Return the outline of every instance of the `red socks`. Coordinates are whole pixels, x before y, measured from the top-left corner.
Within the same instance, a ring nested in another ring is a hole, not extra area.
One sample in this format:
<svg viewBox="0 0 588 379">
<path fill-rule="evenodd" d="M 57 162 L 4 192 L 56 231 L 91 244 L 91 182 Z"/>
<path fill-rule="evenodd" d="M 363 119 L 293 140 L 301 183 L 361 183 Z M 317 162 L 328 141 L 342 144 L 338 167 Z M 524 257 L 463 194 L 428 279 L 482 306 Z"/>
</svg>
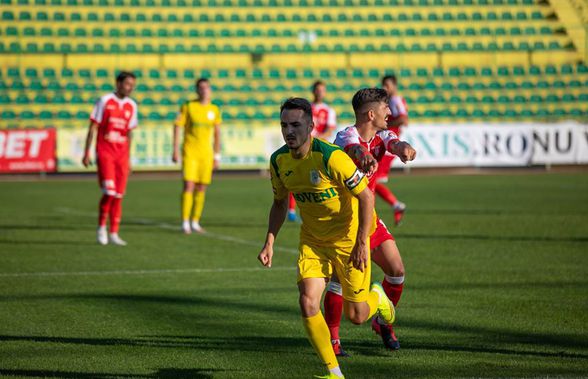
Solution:
<svg viewBox="0 0 588 379">
<path fill-rule="evenodd" d="M 101 199 L 99 205 L 99 218 L 98 223 L 99 227 L 104 227 L 106 226 L 107 216 L 109 215 L 111 207 L 112 201 L 115 197 L 104 194 Z"/>
<path fill-rule="evenodd" d="M 118 233 L 120 223 L 122 214 L 122 198 L 113 198 L 111 203 L 110 214 L 110 233 Z"/>
<path fill-rule="evenodd" d="M 343 309 L 343 300 L 340 283 L 329 282 L 324 299 L 324 316 L 331 335 L 331 340 L 339 340 L 339 331 Z"/>
<path fill-rule="evenodd" d="M 393 193 L 389 190 L 387 186 L 381 183 L 377 183 L 375 189 L 376 193 L 385 201 L 389 204 L 393 206 L 397 201 L 397 199 Z"/>
<path fill-rule="evenodd" d="M 290 212 L 294 212 L 296 208 L 296 202 L 292 193 L 290 193 L 289 196 L 289 204 L 288 209 Z"/>
<path fill-rule="evenodd" d="M 385 292 L 388 297 L 396 307 L 398 303 L 402 294 L 404 281 L 404 276 L 397 277 L 393 277 L 386 275 L 384 280 L 382 281 L 382 285 Z"/>
</svg>

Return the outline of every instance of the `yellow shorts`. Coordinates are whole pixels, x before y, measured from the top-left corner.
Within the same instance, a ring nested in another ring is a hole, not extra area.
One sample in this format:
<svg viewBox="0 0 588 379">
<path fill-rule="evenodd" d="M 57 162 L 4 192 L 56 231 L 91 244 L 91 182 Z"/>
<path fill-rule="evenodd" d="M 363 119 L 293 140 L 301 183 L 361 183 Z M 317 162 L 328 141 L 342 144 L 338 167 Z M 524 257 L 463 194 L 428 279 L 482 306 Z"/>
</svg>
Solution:
<svg viewBox="0 0 588 379">
<path fill-rule="evenodd" d="M 204 156 L 188 156 L 184 155 L 182 164 L 183 168 L 183 175 L 184 181 L 188 181 L 207 185 L 211 183 L 212 174 L 213 168 L 213 157 L 207 154 Z"/>
<path fill-rule="evenodd" d="M 367 301 L 370 286 L 371 274 L 371 262 L 368 258 L 367 268 L 362 272 L 354 267 L 350 261 L 349 263 L 350 250 L 343 250 L 331 247 L 327 248 L 321 247 L 312 247 L 301 242 L 299 249 L 298 268 L 298 282 L 304 279 L 311 278 L 330 278 L 334 270 L 337 275 L 342 288 L 342 295 L 345 300 L 353 302 L 362 302 Z"/>
</svg>

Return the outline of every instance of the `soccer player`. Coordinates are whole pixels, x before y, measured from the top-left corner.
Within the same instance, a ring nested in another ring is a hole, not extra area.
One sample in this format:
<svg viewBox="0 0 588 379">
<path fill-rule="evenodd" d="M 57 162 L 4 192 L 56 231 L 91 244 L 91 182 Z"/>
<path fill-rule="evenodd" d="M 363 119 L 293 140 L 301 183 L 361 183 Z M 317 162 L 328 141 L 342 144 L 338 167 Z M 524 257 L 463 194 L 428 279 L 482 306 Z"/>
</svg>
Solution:
<svg viewBox="0 0 588 379">
<path fill-rule="evenodd" d="M 408 117 L 408 110 L 405 99 L 398 94 L 397 79 L 395 75 L 388 75 L 383 77 L 381 82 L 383 87 L 389 95 L 389 106 L 391 113 L 388 119 L 388 129 L 399 136 L 403 127 L 407 127 L 409 122 Z M 393 207 L 396 225 L 400 224 L 407 206 L 403 202 L 399 201 L 386 185 L 391 166 L 394 159 L 394 155 L 386 154 L 379 163 L 378 170 L 376 174 L 376 183 L 375 191 L 381 198 Z"/>
<path fill-rule="evenodd" d="M 90 123 L 87 135 L 84 154 L 82 162 L 86 168 L 91 164 L 90 149 L 95 134 L 97 134 L 96 145 L 96 158 L 99 183 L 103 193 L 99 206 L 99 215 L 97 235 L 97 242 L 102 245 L 109 243 L 116 245 L 125 246 L 126 242 L 120 238 L 118 234 L 122 213 L 122 199 L 125 193 L 130 165 L 130 154 L 131 132 L 138 125 L 137 104 L 129 97 L 135 88 L 136 78 L 134 73 L 123 71 L 116 77 L 116 91 L 101 97 L 95 105 L 90 117 Z M 107 218 L 110 218 L 110 229 L 108 234 L 106 229 Z"/>
<path fill-rule="evenodd" d="M 213 168 L 217 170 L 221 158 L 220 151 L 220 127 L 222 120 L 219 108 L 211 102 L 211 86 L 208 79 L 201 78 L 196 81 L 195 87 L 198 99 L 186 101 L 182 106 L 175 122 L 173 140 L 173 162 L 179 162 L 179 144 L 180 128 L 184 129 L 182 157 L 183 181 L 183 188 L 181 203 L 182 230 L 185 234 L 189 234 L 193 231 L 200 233 L 205 232 L 200 224 L 200 220 L 204 205 L 206 188 L 211 182 Z"/>
<path fill-rule="evenodd" d="M 334 109 L 324 102 L 326 95 L 326 84 L 322 81 L 318 80 L 313 84 L 312 89 L 314 100 L 312 103 L 312 109 L 314 126 L 312 136 L 327 141 L 332 141 L 331 137 L 337 126 L 336 119 L 336 112 Z"/>
<path fill-rule="evenodd" d="M 346 153 L 336 146 L 310 136 L 313 126 L 311 105 L 306 99 L 292 98 L 282 104 L 280 113 L 282 134 L 286 144 L 272 154 L 270 168 L 274 199 L 269 218 L 269 225 L 265 244 L 257 257 L 264 266 L 271 267 L 274 241 L 286 217 L 288 192 L 293 192 L 301 212 L 302 221 L 299 247 L 298 270 L 299 303 L 302 314 L 302 320 L 309 339 L 319 357 L 329 370 L 328 378 L 339 378 L 343 376 L 330 342 L 329 330 L 320 309 L 320 303 L 327 279 L 335 272 L 340 279 L 345 313 L 352 323 L 359 324 L 367 320 L 377 312 L 386 322 L 391 323 L 394 318 L 394 309 L 378 282 L 370 286 L 371 263 L 369 257 L 369 236 L 375 228 L 373 203 L 374 197 L 368 186 L 367 180 Z"/>
<path fill-rule="evenodd" d="M 312 136 L 327 141 L 332 142 L 331 137 L 336 127 L 336 111 L 324 102 L 326 94 L 326 84 L 322 81 L 318 80 L 313 84 L 312 89 L 314 100 L 311 105 L 314 127 L 312 132 Z M 296 203 L 294 197 L 290 193 L 289 202 L 288 221 L 300 221 L 296 213 Z"/>
<path fill-rule="evenodd" d="M 376 184 L 374 173 L 378 164 L 387 153 L 396 155 L 404 162 L 413 160 L 417 153 L 408 143 L 399 141 L 397 136 L 391 131 L 387 130 L 387 119 L 391 113 L 388 104 L 388 96 L 385 90 L 374 88 L 361 89 L 354 95 L 352 103 L 356 118 L 356 124 L 341 131 L 336 135 L 335 144 L 343 148 L 354 161 L 359 169 L 369 177 L 369 188 L 374 191 Z M 386 294 L 396 308 L 402 293 L 404 280 L 404 268 L 399 251 L 394 239 L 380 218 L 378 219 L 376 231 L 370 236 L 371 258 L 383 271 L 385 275 L 382 285 Z M 341 286 L 335 275 L 327 286 L 327 292 L 324 299 L 325 318 L 331 334 L 331 341 L 335 354 L 339 356 L 347 355 L 341 347 L 339 335 L 340 320 L 343 308 L 343 300 Z M 381 336 L 386 348 L 396 350 L 401 348 L 391 323 L 387 323 L 379 317 L 373 317 L 372 322 L 372 329 Z"/>
</svg>

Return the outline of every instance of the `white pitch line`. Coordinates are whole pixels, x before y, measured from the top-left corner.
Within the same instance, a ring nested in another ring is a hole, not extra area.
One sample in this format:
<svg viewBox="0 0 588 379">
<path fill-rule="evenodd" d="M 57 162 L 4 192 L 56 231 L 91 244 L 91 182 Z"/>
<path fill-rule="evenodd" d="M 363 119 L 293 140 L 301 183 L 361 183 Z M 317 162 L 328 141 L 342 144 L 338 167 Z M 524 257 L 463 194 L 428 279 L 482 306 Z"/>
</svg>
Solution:
<svg viewBox="0 0 588 379">
<path fill-rule="evenodd" d="M 215 233 L 207 231 L 206 233 L 198 234 L 200 236 L 249 246 L 260 248 L 261 244 L 257 242 Z M 180 227 L 166 223 L 162 223 L 155 220 L 140 218 L 135 218 L 133 219 L 129 219 L 129 221 L 140 224 L 158 227 L 159 228 L 169 230 L 177 230 L 179 235 Z M 95 217 L 95 213 L 82 212 L 66 207 L 55 208 L 55 210 L 60 213 L 75 215 L 86 217 Z M 297 256 L 300 252 L 296 249 L 277 246 L 274 246 L 274 250 L 286 252 Z"/>
<path fill-rule="evenodd" d="M 66 276 L 98 276 L 121 275 L 150 275 L 167 274 L 200 273 L 212 273 L 235 272 L 276 271 L 290 271 L 295 269 L 295 267 L 274 267 L 270 269 L 262 267 L 257 267 L 255 268 L 220 268 L 200 269 L 196 268 L 188 269 L 172 269 L 150 270 L 126 270 L 104 271 L 61 272 L 32 272 L 10 273 L 0 273 L 0 278 L 29 277 L 43 277 Z"/>
</svg>

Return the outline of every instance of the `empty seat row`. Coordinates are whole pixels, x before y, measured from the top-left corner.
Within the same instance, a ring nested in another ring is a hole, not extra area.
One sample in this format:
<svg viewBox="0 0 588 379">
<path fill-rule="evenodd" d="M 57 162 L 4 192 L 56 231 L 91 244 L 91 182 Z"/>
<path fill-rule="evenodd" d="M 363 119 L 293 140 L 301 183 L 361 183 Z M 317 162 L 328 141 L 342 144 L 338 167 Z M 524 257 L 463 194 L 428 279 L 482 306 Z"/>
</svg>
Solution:
<svg viewBox="0 0 588 379">
<path fill-rule="evenodd" d="M 39 11 L 35 12 L 23 11 L 17 13 L 12 11 L 2 11 L 2 21 L 47 21 L 64 22 L 68 21 L 79 22 L 175 22 L 197 22 L 234 23 L 239 22 L 250 23 L 263 22 L 267 23 L 280 22 L 387 22 L 395 21 L 402 22 L 424 21 L 428 22 L 437 21 L 475 21 L 488 20 L 492 21 L 505 20 L 540 20 L 545 18 L 540 11 L 528 12 L 503 12 L 499 14 L 492 12 L 483 13 L 477 12 L 470 14 L 463 12 L 452 13 L 447 11 L 441 14 L 433 13 L 428 14 L 419 13 L 407 14 L 401 13 L 396 17 L 389 13 L 376 13 L 365 15 L 360 14 L 348 15 L 344 13 L 317 15 L 313 14 L 303 15 L 297 13 L 272 15 L 272 14 L 249 13 L 245 15 L 234 14 L 226 15 L 220 13 L 213 16 L 203 13 L 199 15 L 190 13 L 183 14 L 171 13 L 166 14 L 158 13 L 147 14 L 143 13 L 132 14 L 124 12 L 118 13 L 74 12 L 68 13 L 56 11 L 52 12 Z"/>
<path fill-rule="evenodd" d="M 121 7 L 128 6 L 138 7 L 142 6 L 151 7 L 198 7 L 202 6 L 211 7 L 217 6 L 226 7 L 311 7 L 322 7 L 326 6 L 333 7 L 372 6 L 445 6 L 500 5 L 533 5 L 535 0 L 295 0 L 178 0 L 0 0 L 0 4 L 13 5 L 31 5 L 76 6 L 80 5 L 87 6 L 100 6 L 104 7 L 115 6 Z"/>
</svg>

